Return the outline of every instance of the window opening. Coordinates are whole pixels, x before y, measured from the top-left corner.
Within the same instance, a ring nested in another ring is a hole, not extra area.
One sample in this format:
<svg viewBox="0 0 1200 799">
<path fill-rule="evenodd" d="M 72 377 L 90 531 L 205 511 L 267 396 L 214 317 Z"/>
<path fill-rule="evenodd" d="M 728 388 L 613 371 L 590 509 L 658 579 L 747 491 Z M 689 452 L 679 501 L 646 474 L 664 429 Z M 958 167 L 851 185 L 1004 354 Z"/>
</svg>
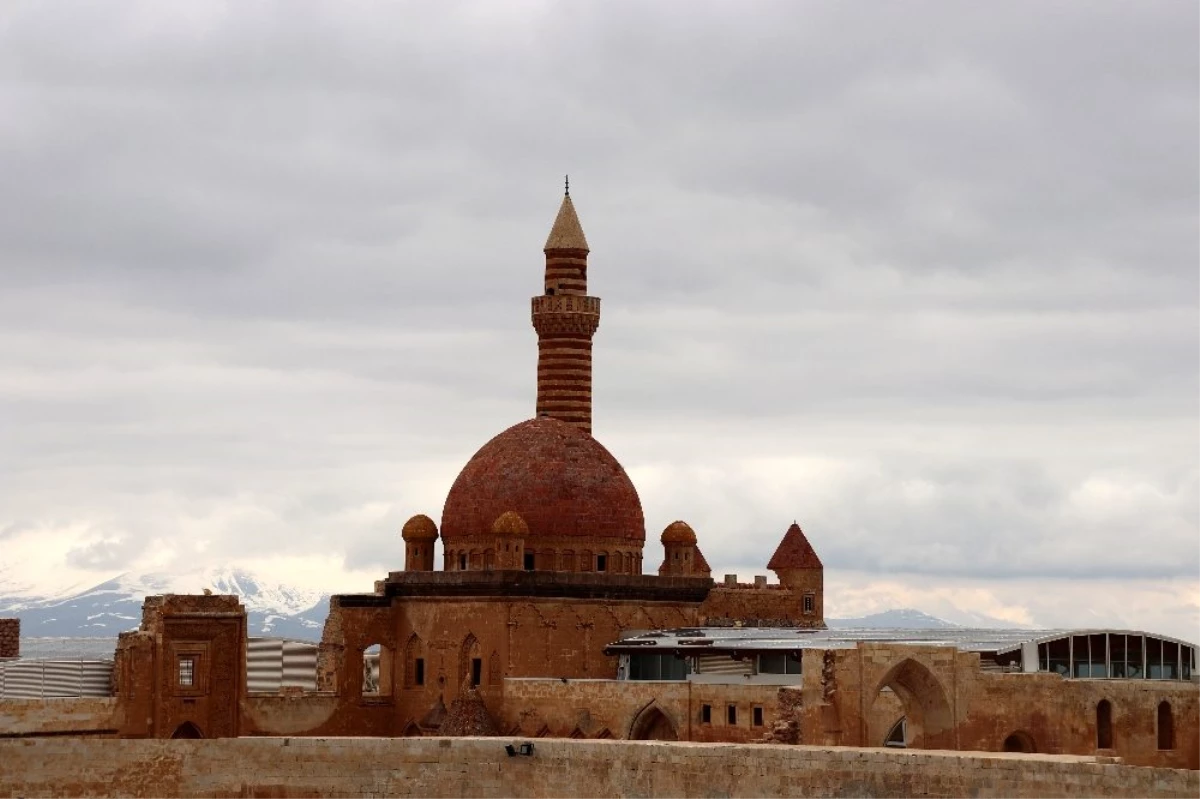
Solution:
<svg viewBox="0 0 1200 799">
<path fill-rule="evenodd" d="M 523 562 L 524 570 L 531 571 L 535 569 L 535 554 L 532 552 L 526 552 L 524 555 Z"/>
<path fill-rule="evenodd" d="M 1107 700 L 1101 700 L 1098 704 L 1096 710 L 1097 740 L 1097 749 L 1112 749 L 1111 703 Z"/>
<path fill-rule="evenodd" d="M 727 723 L 732 726 L 737 726 L 737 706 L 732 704 L 727 706 Z"/>
<path fill-rule="evenodd" d="M 603 554 L 599 554 L 597 557 L 597 565 L 596 570 L 599 572 L 605 572 L 607 569 L 607 556 Z"/>
<path fill-rule="evenodd" d="M 801 659 L 795 655 L 788 653 L 763 653 L 758 656 L 758 674 L 801 674 Z"/>
<path fill-rule="evenodd" d="M 755 706 L 753 709 L 753 726 L 759 727 L 764 726 L 763 708 L 759 706 Z"/>
<path fill-rule="evenodd" d="M 414 683 L 419 686 L 425 684 L 425 662 L 424 658 L 417 658 L 415 661 L 415 666 Z"/>
<path fill-rule="evenodd" d="M 459 570 L 467 570 L 467 556 L 464 552 L 459 555 Z"/>
<path fill-rule="evenodd" d="M 706 724 L 711 724 L 712 706 L 709 704 L 703 704 L 701 708 L 701 723 Z"/>
<path fill-rule="evenodd" d="M 630 655 L 629 680 L 651 680 L 680 681 L 685 680 L 690 671 L 688 659 L 676 657 L 672 654 L 664 654 L 637 653 Z"/>
<path fill-rule="evenodd" d="M 903 748 L 907 747 L 906 717 L 901 717 L 893 726 L 886 737 L 884 743 L 884 747 Z"/>
<path fill-rule="evenodd" d="M 471 682 L 472 686 L 478 686 L 481 684 L 482 672 L 482 658 L 472 658 L 471 663 Z"/>
<path fill-rule="evenodd" d="M 195 658 L 190 656 L 179 657 L 178 665 L 179 669 L 179 685 L 189 687 L 195 685 Z"/>
<path fill-rule="evenodd" d="M 1169 750 L 1174 749 L 1173 720 L 1172 708 L 1168 702 L 1164 700 L 1159 704 L 1157 709 L 1158 745 L 1158 750 Z"/>
<path fill-rule="evenodd" d="M 811 594 L 805 594 L 803 598 L 803 612 L 806 614 L 811 614 L 815 612 L 815 597 Z"/>
</svg>

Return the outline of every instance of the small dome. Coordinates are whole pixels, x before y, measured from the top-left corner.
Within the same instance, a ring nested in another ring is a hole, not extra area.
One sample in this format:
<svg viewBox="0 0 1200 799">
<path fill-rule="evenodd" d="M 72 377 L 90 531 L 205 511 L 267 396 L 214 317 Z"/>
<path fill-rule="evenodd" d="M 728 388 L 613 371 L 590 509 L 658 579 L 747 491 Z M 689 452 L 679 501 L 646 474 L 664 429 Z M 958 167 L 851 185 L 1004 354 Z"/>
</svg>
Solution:
<svg viewBox="0 0 1200 799">
<path fill-rule="evenodd" d="M 494 522 L 492 526 L 492 533 L 498 535 L 505 535 L 515 537 L 526 537 L 529 533 L 529 529 L 523 518 L 517 513 L 513 511 L 507 511 L 498 517 Z"/>
<path fill-rule="evenodd" d="M 682 521 L 675 521 L 665 528 L 660 539 L 662 544 L 697 544 L 697 539 L 695 533 L 687 523 Z"/>
<path fill-rule="evenodd" d="M 437 526 L 427 515 L 419 514 L 409 519 L 402 528 L 402 538 L 406 541 L 432 541 L 438 538 Z"/>
</svg>

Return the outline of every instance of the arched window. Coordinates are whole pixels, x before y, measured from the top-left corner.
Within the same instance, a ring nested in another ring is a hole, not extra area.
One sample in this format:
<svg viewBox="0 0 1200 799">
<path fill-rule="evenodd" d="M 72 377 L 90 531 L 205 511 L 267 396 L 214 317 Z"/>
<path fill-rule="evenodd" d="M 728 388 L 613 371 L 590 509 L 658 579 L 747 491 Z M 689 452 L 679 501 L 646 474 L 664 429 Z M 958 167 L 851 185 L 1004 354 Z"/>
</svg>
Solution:
<svg viewBox="0 0 1200 799">
<path fill-rule="evenodd" d="M 417 633 L 412 633 L 405 647 L 405 672 L 404 683 L 406 688 L 416 688 L 425 684 L 425 661 L 422 642 Z"/>
<path fill-rule="evenodd" d="M 1157 713 L 1158 750 L 1169 750 L 1174 749 L 1173 720 L 1173 715 L 1170 703 L 1164 700 L 1158 704 Z"/>
<path fill-rule="evenodd" d="M 1111 703 L 1106 699 L 1101 701 L 1097 704 L 1096 712 L 1097 749 L 1109 749 L 1113 748 L 1112 727 L 1112 723 L 1111 719 L 1112 713 Z"/>
<path fill-rule="evenodd" d="M 392 691 L 393 664 L 391 647 L 380 644 L 372 644 L 362 650 L 363 671 L 362 690 L 362 696 L 379 697 L 391 696 Z"/>
<path fill-rule="evenodd" d="M 481 647 L 473 633 L 468 633 L 460 648 L 459 681 L 468 680 L 470 687 L 477 687 L 482 683 L 483 673 L 483 663 Z"/>
</svg>

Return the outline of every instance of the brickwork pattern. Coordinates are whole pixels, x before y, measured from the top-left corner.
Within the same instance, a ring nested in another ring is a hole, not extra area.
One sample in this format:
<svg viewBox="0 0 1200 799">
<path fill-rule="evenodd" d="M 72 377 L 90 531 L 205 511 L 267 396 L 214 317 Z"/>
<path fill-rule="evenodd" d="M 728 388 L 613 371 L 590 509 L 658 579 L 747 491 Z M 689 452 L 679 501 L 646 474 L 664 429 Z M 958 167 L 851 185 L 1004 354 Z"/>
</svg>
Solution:
<svg viewBox="0 0 1200 799">
<path fill-rule="evenodd" d="M 483 552 L 493 544 L 492 524 L 509 510 L 521 515 L 529 528 L 525 550 L 543 550 L 542 541 L 566 539 L 574 544 L 574 554 L 602 549 L 636 552 L 640 556 L 645 539 L 645 525 L 640 500 L 631 480 L 616 459 L 601 444 L 572 425 L 552 418 L 536 418 L 513 426 L 484 445 L 463 468 L 451 488 L 443 510 L 441 535 L 447 555 L 446 570 L 459 568 L 458 552 Z"/>
<path fill-rule="evenodd" d="M 119 740 L 47 738 L 32 740 L 0 740 L 0 795 L 34 797 L 340 797 L 363 796 L 428 797 L 576 797 L 661 796 L 685 797 L 916 796 L 941 797 L 1193 797 L 1200 794 L 1200 772 L 1130 767 L 1091 758 L 846 749 L 763 745 L 678 744 L 651 742 L 536 740 L 531 757 L 508 757 L 503 745 L 522 739 L 442 738 L 409 739 L 249 738 L 218 740 Z"/>
<path fill-rule="evenodd" d="M 20 655 L 20 620 L 16 618 L 0 618 L 0 658 L 14 658 Z"/>
<path fill-rule="evenodd" d="M 587 261 L 589 249 L 571 199 L 568 194 L 563 200 L 544 249 L 546 259 L 543 294 L 532 299 L 531 318 L 539 339 L 538 352 L 536 415 L 551 417 L 574 425 L 586 434 L 591 434 L 592 390 L 592 338 L 599 325 L 600 299 L 587 296 Z"/>
</svg>

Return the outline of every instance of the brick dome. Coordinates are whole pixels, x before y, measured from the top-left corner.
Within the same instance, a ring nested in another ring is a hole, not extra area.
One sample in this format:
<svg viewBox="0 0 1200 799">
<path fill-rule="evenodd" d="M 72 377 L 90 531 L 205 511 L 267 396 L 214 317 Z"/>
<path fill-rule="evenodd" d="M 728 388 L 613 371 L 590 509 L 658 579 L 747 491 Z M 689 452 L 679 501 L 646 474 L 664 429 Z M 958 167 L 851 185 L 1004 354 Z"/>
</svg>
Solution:
<svg viewBox="0 0 1200 799">
<path fill-rule="evenodd" d="M 521 517 L 529 529 L 526 545 L 536 547 L 538 539 L 578 540 L 581 546 L 591 542 L 635 548 L 640 554 L 645 538 L 644 517 L 637 492 L 622 466 L 599 442 L 572 424 L 548 417 L 538 417 L 508 428 L 483 446 L 464 467 L 450 489 L 443 511 L 441 535 L 445 546 L 489 534 L 496 519 L 510 510 Z"/>
<path fill-rule="evenodd" d="M 402 538 L 406 541 L 435 541 L 438 537 L 438 531 L 434 521 L 424 514 L 418 514 L 409 519 L 402 527 Z"/>
<path fill-rule="evenodd" d="M 692 528 L 686 522 L 680 521 L 674 521 L 663 530 L 660 540 L 662 544 L 696 544 L 697 540 L 696 536 Z"/>
</svg>

